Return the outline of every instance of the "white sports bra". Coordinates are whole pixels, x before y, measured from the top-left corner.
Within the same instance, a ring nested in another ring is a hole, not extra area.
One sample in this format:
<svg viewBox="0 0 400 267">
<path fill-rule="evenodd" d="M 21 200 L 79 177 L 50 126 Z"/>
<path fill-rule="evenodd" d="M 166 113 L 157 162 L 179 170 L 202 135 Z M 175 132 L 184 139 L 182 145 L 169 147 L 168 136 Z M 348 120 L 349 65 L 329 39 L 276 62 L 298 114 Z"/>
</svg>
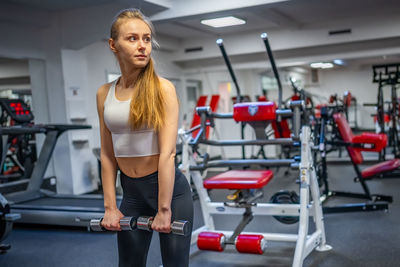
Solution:
<svg viewBox="0 0 400 267">
<path fill-rule="evenodd" d="M 107 127 L 110 131 L 112 135 L 112 139 L 115 157 L 139 157 L 159 154 L 158 139 L 158 135 L 152 128 L 145 128 L 137 130 L 132 130 L 129 124 L 129 113 L 131 100 L 121 101 L 116 98 L 115 93 L 115 87 L 118 79 L 111 84 L 108 94 L 104 103 L 104 121 Z"/>
</svg>

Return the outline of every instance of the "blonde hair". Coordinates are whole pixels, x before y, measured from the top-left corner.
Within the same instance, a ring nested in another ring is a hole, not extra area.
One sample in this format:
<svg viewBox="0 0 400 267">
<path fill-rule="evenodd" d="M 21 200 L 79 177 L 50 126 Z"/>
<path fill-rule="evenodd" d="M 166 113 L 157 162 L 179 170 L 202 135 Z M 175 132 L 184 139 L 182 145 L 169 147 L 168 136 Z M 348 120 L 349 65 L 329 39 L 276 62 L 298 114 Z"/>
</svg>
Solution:
<svg viewBox="0 0 400 267">
<path fill-rule="evenodd" d="M 153 60 L 150 57 L 148 64 L 142 69 L 137 78 L 134 88 L 134 93 L 131 99 L 129 119 L 132 129 L 139 129 L 143 127 L 151 127 L 158 131 L 160 130 L 163 125 L 165 114 L 165 98 L 161 86 L 159 78 L 155 71 Z M 131 19 L 139 19 L 146 23 L 150 29 L 151 33 L 152 46 L 158 47 L 158 45 L 154 39 L 154 27 L 147 17 L 145 17 L 141 11 L 137 9 L 130 8 L 128 9 L 121 10 L 115 17 L 112 24 L 110 34 L 110 38 L 116 41 L 118 38 L 120 25 L 126 20 Z"/>
</svg>

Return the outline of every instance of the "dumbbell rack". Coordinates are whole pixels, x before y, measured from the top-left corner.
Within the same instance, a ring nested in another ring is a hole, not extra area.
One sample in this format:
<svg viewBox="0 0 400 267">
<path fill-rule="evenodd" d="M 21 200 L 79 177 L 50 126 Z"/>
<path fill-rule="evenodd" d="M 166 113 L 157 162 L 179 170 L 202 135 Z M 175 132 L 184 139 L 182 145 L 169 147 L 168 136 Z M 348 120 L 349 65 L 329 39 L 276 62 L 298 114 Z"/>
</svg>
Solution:
<svg viewBox="0 0 400 267">
<path fill-rule="evenodd" d="M 311 149 L 312 143 L 310 129 L 308 126 L 303 126 L 301 132 L 301 158 L 299 166 L 300 176 L 300 204 L 285 204 L 255 203 L 251 208 L 254 216 L 299 216 L 298 230 L 298 234 L 276 233 L 261 232 L 257 233 L 243 232 L 241 234 L 258 235 L 262 235 L 265 241 L 272 241 L 295 242 L 296 246 L 292 266 L 302 266 L 304 260 L 314 249 L 318 251 L 326 251 L 332 249 L 326 242 L 324 223 L 318 183 L 316 173 L 313 164 Z M 215 227 L 213 215 L 243 215 L 244 208 L 231 207 L 222 202 L 212 202 L 207 191 L 203 186 L 203 180 L 200 171 L 196 170 L 196 161 L 189 146 L 189 137 L 182 136 L 181 132 L 181 139 L 185 140 L 183 150 L 187 154 L 182 157 L 189 160 L 181 166 L 184 174 L 193 181 L 195 187 L 198 193 L 202 214 L 205 224 L 192 232 L 192 245 L 197 242 L 199 234 L 205 231 L 209 232 L 222 233 L 228 240 L 234 231 L 218 231 Z M 315 223 L 315 232 L 309 233 L 310 215 Z M 258 160 L 263 161 L 267 164 L 269 160 Z"/>
</svg>

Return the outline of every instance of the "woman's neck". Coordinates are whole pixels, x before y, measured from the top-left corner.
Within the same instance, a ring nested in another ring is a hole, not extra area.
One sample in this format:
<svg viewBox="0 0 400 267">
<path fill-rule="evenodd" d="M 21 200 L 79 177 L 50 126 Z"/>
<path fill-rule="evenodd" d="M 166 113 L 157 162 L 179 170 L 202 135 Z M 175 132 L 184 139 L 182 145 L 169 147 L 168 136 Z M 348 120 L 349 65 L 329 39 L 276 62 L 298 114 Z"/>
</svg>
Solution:
<svg viewBox="0 0 400 267">
<path fill-rule="evenodd" d="M 142 70 L 143 69 L 134 68 L 130 68 L 124 67 L 121 63 L 120 65 L 121 73 L 121 77 L 119 81 L 119 83 L 120 87 L 125 88 L 133 88 L 139 75 Z"/>
</svg>

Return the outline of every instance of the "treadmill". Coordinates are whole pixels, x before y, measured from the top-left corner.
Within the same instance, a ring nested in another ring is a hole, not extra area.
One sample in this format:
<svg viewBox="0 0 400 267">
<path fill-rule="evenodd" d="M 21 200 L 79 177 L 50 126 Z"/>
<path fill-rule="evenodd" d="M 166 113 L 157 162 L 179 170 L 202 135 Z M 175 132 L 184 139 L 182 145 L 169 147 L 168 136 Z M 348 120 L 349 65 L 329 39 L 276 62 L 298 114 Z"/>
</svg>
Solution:
<svg viewBox="0 0 400 267">
<path fill-rule="evenodd" d="M 28 180 L 26 189 L 16 192 L 9 193 L 5 192 L 4 196 L 10 204 L 11 212 L 20 214 L 21 216 L 17 223 L 41 224 L 71 226 L 80 226 L 89 227 L 89 221 L 94 218 L 99 218 L 103 216 L 104 210 L 103 195 L 98 194 L 84 195 L 78 195 L 58 194 L 52 191 L 41 188 L 44 180 L 44 176 L 47 169 L 59 136 L 63 133 L 70 130 L 76 130 L 89 129 L 92 127 L 88 125 L 58 124 L 45 124 L 41 125 L 15 126 L 1 128 L 0 133 L 3 137 L 20 134 L 37 134 L 42 133 L 46 136 L 37 161 L 35 165 L 31 176 Z M 117 205 L 121 200 L 121 196 L 117 196 Z M 4 154 L 4 148 L 1 153 Z M 3 143 L 1 147 L 5 147 Z M 0 139 L 5 140 L 5 138 Z"/>
</svg>

